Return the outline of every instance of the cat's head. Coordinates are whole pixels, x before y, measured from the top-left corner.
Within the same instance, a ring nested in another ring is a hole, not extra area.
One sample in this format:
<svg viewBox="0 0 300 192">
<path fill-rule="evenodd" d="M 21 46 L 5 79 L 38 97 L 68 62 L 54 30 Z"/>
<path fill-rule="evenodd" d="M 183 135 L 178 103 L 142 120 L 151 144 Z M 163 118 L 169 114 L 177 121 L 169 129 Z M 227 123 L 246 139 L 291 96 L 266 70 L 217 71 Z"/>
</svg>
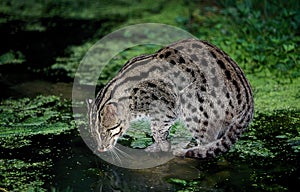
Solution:
<svg viewBox="0 0 300 192">
<path fill-rule="evenodd" d="M 87 99 L 88 111 L 88 118 L 90 130 L 92 137 L 96 140 L 97 144 L 97 150 L 100 152 L 108 151 L 112 149 L 116 143 L 119 137 L 123 134 L 124 130 L 124 121 L 119 118 L 120 111 L 118 111 L 120 108 L 117 103 L 113 102 L 108 102 L 103 105 L 98 107 L 93 99 Z"/>
</svg>

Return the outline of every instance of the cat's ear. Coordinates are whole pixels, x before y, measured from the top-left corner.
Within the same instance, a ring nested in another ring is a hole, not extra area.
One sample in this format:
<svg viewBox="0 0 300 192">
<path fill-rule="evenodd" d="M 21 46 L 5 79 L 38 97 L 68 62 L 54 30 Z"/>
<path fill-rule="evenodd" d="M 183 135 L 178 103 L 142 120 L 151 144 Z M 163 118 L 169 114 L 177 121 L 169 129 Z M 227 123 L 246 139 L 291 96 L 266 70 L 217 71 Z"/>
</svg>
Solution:
<svg viewBox="0 0 300 192">
<path fill-rule="evenodd" d="M 86 102 L 88 110 L 90 110 L 94 102 L 94 99 L 86 99 Z"/>
</svg>

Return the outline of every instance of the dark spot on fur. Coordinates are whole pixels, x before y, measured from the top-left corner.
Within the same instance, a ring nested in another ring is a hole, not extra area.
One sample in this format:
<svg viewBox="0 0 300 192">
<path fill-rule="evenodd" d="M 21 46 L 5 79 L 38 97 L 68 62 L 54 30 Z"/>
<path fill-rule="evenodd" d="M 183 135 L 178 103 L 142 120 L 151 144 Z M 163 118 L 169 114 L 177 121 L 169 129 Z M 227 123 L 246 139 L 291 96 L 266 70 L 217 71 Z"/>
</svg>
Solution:
<svg viewBox="0 0 300 192">
<path fill-rule="evenodd" d="M 186 68 L 186 72 L 190 73 L 192 70 L 190 68 Z"/>
<path fill-rule="evenodd" d="M 213 58 L 217 58 L 214 52 L 212 51 L 210 51 L 210 55 L 211 54 Z"/>
<path fill-rule="evenodd" d="M 234 108 L 234 107 L 232 103 L 232 99 L 231 101 L 230 99 L 229 104 L 230 105 L 233 110 Z"/>
<path fill-rule="evenodd" d="M 238 93 L 240 92 L 240 88 L 236 80 L 233 80 L 232 82 L 236 89 Z"/>
<path fill-rule="evenodd" d="M 226 67 L 223 61 L 222 60 L 218 60 L 217 62 L 220 67 L 225 70 L 226 68 Z"/>
<path fill-rule="evenodd" d="M 136 92 L 140 89 L 138 88 L 133 88 L 133 92 L 136 93 L 138 93 Z"/>
<path fill-rule="evenodd" d="M 193 70 L 190 72 L 193 78 L 195 77 L 195 72 Z"/>
<path fill-rule="evenodd" d="M 180 64 L 185 63 L 185 60 L 181 57 L 179 57 L 179 63 L 182 63 Z"/>
<path fill-rule="evenodd" d="M 170 63 L 174 65 L 177 63 L 173 60 L 170 60 Z"/>
<path fill-rule="evenodd" d="M 228 98 L 229 100 L 230 96 L 229 92 L 228 91 L 226 94 L 226 98 Z"/>
<path fill-rule="evenodd" d="M 225 74 L 227 79 L 230 80 L 231 80 L 231 74 L 229 70 L 225 70 Z"/>
<path fill-rule="evenodd" d="M 153 88 L 157 87 L 157 85 L 153 83 L 149 82 L 148 81 L 148 86 Z"/>
<path fill-rule="evenodd" d="M 203 103 L 204 101 L 204 100 L 197 91 L 196 95 L 197 93 L 197 98 L 200 103 Z"/>
<path fill-rule="evenodd" d="M 204 110 L 202 106 L 199 107 L 200 111 L 203 111 Z"/>
<path fill-rule="evenodd" d="M 200 90 L 204 92 L 206 92 L 206 88 L 203 86 L 201 86 Z"/>
<path fill-rule="evenodd" d="M 207 113 L 208 112 L 204 112 L 203 115 L 206 116 L 204 117 L 208 119 L 209 117 Z"/>
<path fill-rule="evenodd" d="M 159 99 L 156 95 L 152 94 L 151 96 L 154 100 L 158 100 Z"/>
<path fill-rule="evenodd" d="M 204 102 L 204 99 L 201 97 L 199 97 L 198 100 L 201 104 L 202 103 Z"/>
<path fill-rule="evenodd" d="M 168 50 L 165 54 L 165 58 L 169 57 L 171 54 L 170 50 L 169 52 Z"/>
<path fill-rule="evenodd" d="M 242 108 L 243 108 L 244 111 L 246 108 L 246 104 L 244 104 Z"/>
</svg>

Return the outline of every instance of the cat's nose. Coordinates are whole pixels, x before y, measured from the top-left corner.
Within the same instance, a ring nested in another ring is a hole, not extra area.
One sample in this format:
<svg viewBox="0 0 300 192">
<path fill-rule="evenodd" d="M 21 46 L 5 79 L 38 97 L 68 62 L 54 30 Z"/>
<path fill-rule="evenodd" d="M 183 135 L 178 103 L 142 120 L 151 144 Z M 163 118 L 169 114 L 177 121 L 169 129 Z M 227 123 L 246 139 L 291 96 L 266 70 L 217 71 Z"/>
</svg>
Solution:
<svg viewBox="0 0 300 192">
<path fill-rule="evenodd" d="M 107 149 L 101 146 L 99 148 L 98 146 L 98 151 L 101 152 L 103 152 L 107 150 Z"/>
</svg>

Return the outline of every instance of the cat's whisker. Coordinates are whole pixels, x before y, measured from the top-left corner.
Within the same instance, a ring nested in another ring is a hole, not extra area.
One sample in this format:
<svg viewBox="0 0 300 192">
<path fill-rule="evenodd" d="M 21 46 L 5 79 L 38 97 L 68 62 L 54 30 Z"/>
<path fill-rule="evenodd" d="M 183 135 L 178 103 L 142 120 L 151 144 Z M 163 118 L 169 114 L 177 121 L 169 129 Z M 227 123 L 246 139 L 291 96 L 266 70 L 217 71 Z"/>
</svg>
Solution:
<svg viewBox="0 0 300 192">
<path fill-rule="evenodd" d="M 118 148 L 114 146 L 113 149 L 117 150 L 116 151 L 116 152 L 121 153 L 119 154 L 127 158 L 133 159 L 133 157 L 127 153 Z"/>
<path fill-rule="evenodd" d="M 115 148 L 111 148 L 110 151 L 112 155 L 114 161 L 114 158 L 118 161 L 121 166 L 122 164 L 122 162 L 118 154 L 114 149 Z"/>
<path fill-rule="evenodd" d="M 113 163 L 115 163 L 116 159 L 117 159 L 113 150 L 109 150 L 110 154 L 112 158 Z"/>
<path fill-rule="evenodd" d="M 115 162 L 115 158 L 113 153 L 110 149 L 108 152 L 109 152 L 111 157 L 112 157 L 112 161 Z"/>
</svg>

